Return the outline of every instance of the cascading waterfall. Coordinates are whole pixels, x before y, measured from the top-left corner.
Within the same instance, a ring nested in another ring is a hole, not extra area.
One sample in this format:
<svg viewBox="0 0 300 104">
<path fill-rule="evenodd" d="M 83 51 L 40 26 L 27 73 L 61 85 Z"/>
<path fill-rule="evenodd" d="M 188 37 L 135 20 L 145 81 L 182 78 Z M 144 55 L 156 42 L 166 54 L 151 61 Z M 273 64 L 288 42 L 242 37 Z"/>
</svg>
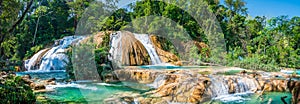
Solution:
<svg viewBox="0 0 300 104">
<path fill-rule="evenodd" d="M 118 32 L 114 33 L 113 32 L 110 36 L 110 45 L 111 47 L 109 51 L 110 55 L 108 56 L 109 60 L 112 60 L 116 62 L 114 63 L 121 63 L 122 59 L 121 60 L 122 54 L 122 46 L 121 48 L 122 41 L 121 43 L 122 34 L 119 30 Z M 119 64 L 118 66 L 120 66 Z"/>
<path fill-rule="evenodd" d="M 164 84 L 166 79 L 165 80 L 166 76 L 167 75 L 161 74 L 157 76 L 153 82 L 154 83 L 148 84 L 150 87 L 157 88 L 162 85 Z"/>
<path fill-rule="evenodd" d="M 255 79 L 251 79 L 246 77 L 239 77 L 237 80 L 237 86 L 235 90 L 236 92 L 240 93 L 249 91 L 253 91 L 258 88 L 259 84 L 258 86 L 257 80 L 256 82 Z"/>
<path fill-rule="evenodd" d="M 61 70 L 65 69 L 66 66 L 69 61 L 68 57 L 65 53 L 65 49 L 67 49 L 72 43 L 77 42 L 85 38 L 82 36 L 68 36 L 55 42 L 55 46 L 50 49 L 46 49 L 42 50 L 37 53 L 31 58 L 30 59 L 25 61 L 25 68 L 29 71 L 44 71 L 57 70 Z"/>
<path fill-rule="evenodd" d="M 160 64 L 162 63 L 152 43 L 148 35 L 146 34 L 134 34 L 136 39 L 137 39 L 143 44 L 147 51 L 151 59 L 153 65 Z"/>
<path fill-rule="evenodd" d="M 246 100 L 241 96 L 246 96 L 250 94 L 253 94 L 253 90 L 254 91 L 258 88 L 259 84 L 257 82 L 254 78 L 240 77 L 232 77 L 230 78 L 222 76 L 210 76 L 210 78 L 212 82 L 211 87 L 210 85 L 209 90 L 212 98 L 216 100 L 221 100 L 222 102 L 235 101 L 241 101 Z M 230 87 L 229 82 L 230 79 L 232 81 L 231 86 L 234 86 L 234 93 L 232 94 L 229 93 Z"/>
<path fill-rule="evenodd" d="M 221 77 L 212 77 L 210 78 L 212 82 L 212 83 L 210 87 L 212 93 L 212 97 L 217 97 L 217 96 L 229 94 L 228 91 L 229 93 L 229 89 L 227 84 L 225 80 Z"/>
<path fill-rule="evenodd" d="M 45 49 L 44 49 L 33 55 L 30 59 L 25 61 L 25 68 L 29 70 L 37 69 L 38 66 L 37 65 L 39 62 L 38 61 L 45 53 L 46 52 L 50 50 L 47 48 Z"/>
<path fill-rule="evenodd" d="M 122 32 L 120 31 L 117 32 L 110 35 L 110 45 L 111 47 L 109 51 L 110 55 L 109 58 L 110 60 L 114 60 L 117 63 L 122 63 L 122 58 L 121 60 L 122 54 Z M 139 41 L 140 41 L 147 51 L 148 55 L 149 54 L 151 61 L 151 63 L 152 65 L 161 64 L 162 62 L 157 53 L 148 35 L 146 34 L 134 34 L 134 37 Z M 128 41 L 130 41 L 129 39 Z"/>
</svg>

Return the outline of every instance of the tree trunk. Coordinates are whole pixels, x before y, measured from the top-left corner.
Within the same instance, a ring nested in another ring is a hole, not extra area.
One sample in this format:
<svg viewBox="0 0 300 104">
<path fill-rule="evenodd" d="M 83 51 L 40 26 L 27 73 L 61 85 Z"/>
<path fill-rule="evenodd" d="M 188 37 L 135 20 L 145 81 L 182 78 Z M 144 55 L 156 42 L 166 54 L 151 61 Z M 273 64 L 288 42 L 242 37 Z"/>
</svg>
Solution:
<svg viewBox="0 0 300 104">
<path fill-rule="evenodd" d="M 0 58 L 2 59 L 4 56 L 4 51 L 2 47 L 1 46 L 1 45 L 4 41 L 5 37 L 6 39 L 7 34 L 9 34 L 13 32 L 16 27 L 17 26 L 22 22 L 25 17 L 27 12 L 28 12 L 31 7 L 32 3 L 33 5 L 33 0 L 32 0 L 27 4 L 26 8 L 19 19 L 16 21 L 8 31 L 9 32 L 2 33 L 4 32 L 0 32 Z M 0 0 L 0 7 L 2 7 L 3 0 Z M 0 15 L 2 15 L 2 8 L 0 8 Z"/>
<path fill-rule="evenodd" d="M 33 42 L 33 46 L 34 46 L 37 32 L 40 18 L 39 16 L 38 19 L 36 23 L 36 26 L 34 34 Z"/>
<path fill-rule="evenodd" d="M 9 28 L 9 33 L 13 32 L 13 31 L 16 27 L 18 25 L 22 22 L 25 17 L 27 12 L 28 12 L 31 7 L 32 3 L 33 5 L 33 0 L 32 0 L 28 3 L 30 4 L 27 4 L 27 6 L 25 10 L 22 14 L 21 16 L 17 21 L 17 23 L 16 21 L 10 29 Z"/>
</svg>

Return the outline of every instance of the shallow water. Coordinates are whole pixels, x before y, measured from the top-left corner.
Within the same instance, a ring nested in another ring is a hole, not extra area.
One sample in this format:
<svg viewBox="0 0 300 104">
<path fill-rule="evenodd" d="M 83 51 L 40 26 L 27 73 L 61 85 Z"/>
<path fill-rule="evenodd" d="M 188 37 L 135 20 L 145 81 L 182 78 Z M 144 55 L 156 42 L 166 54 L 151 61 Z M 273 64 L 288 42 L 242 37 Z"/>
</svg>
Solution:
<svg viewBox="0 0 300 104">
<path fill-rule="evenodd" d="M 297 70 L 281 70 L 282 73 L 291 74 L 295 73 L 299 75 L 300 75 L 300 69 L 295 69 Z"/>
<path fill-rule="evenodd" d="M 28 74 L 30 75 L 32 79 L 37 78 L 44 80 L 51 78 L 55 78 L 59 80 L 62 80 L 68 78 L 68 77 L 67 73 L 63 70 L 55 70 L 51 71 L 37 71 L 21 72 L 17 72 L 16 75 L 18 76 L 22 76 Z"/>
<path fill-rule="evenodd" d="M 53 103 L 51 102 L 60 103 L 100 103 L 104 101 L 104 100 L 113 96 L 118 96 L 115 94 L 134 93 L 143 94 L 143 93 L 151 90 L 152 89 L 149 84 L 142 84 L 130 82 L 122 82 L 113 84 L 101 83 L 95 83 L 91 81 L 78 81 L 71 83 L 67 84 L 63 82 L 63 79 L 67 78 L 67 74 L 63 71 L 57 71 L 55 72 L 20 72 L 16 74 L 20 76 L 24 75 L 29 74 L 34 78 L 47 79 L 51 78 L 62 79 L 61 82 L 58 82 L 57 85 L 50 85 L 46 86 L 46 89 L 54 89 L 54 91 L 52 92 L 41 93 L 37 93 L 38 96 L 44 96 L 49 100 L 45 101 L 40 100 L 38 103 Z M 218 104 L 265 104 L 269 102 L 272 104 L 277 104 L 282 103 L 280 97 L 287 96 L 284 100 L 290 104 L 291 98 L 291 94 L 284 92 L 271 92 L 265 93 L 260 97 L 256 94 L 249 92 L 241 93 L 234 94 L 224 95 L 214 98 L 209 101 L 203 103 Z"/>
<path fill-rule="evenodd" d="M 165 64 L 153 65 L 148 65 L 140 66 L 137 68 L 148 69 L 169 69 L 167 70 L 172 69 L 196 69 L 203 68 L 207 68 L 210 66 L 177 66 L 170 64 L 169 64 L 163 63 Z"/>
<path fill-rule="evenodd" d="M 150 88 L 146 86 L 141 85 L 134 83 L 127 82 L 124 82 L 115 84 L 98 83 L 94 83 L 78 84 L 72 83 L 74 84 L 62 84 L 56 85 L 46 86 L 47 89 L 56 89 L 52 92 L 41 93 L 38 95 L 42 96 L 40 95 L 47 97 L 47 98 L 55 101 L 56 102 L 62 103 L 71 102 L 82 103 L 89 102 L 87 103 L 96 102 L 103 102 L 105 98 L 106 99 L 112 97 L 116 94 L 121 93 L 142 93 L 148 91 L 149 91 Z M 43 103 L 43 100 L 39 102 Z M 136 88 L 139 87 L 141 88 Z"/>
</svg>

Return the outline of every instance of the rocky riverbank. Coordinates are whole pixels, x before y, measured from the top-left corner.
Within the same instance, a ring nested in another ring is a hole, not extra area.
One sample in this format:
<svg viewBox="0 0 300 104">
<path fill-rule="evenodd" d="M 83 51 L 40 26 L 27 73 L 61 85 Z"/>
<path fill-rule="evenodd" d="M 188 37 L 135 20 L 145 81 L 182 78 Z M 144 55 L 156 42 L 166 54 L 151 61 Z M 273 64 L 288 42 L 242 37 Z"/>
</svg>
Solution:
<svg viewBox="0 0 300 104">
<path fill-rule="evenodd" d="M 27 85 L 23 79 L 12 72 L 6 72 L 2 71 L 1 73 L 0 71 L 0 94 L 1 92 L 0 99 L 0 103 L 3 104 L 16 104 L 31 103 L 35 103 L 36 101 L 36 99 L 32 89 L 30 88 L 28 84 Z"/>
<path fill-rule="evenodd" d="M 155 70 L 133 69 L 124 69 L 122 70 L 116 70 L 115 72 L 121 81 L 131 81 L 148 84 L 152 86 L 155 89 L 141 95 L 130 96 L 122 94 L 118 97 L 116 101 L 123 101 L 126 97 L 126 102 L 130 102 L 129 98 L 130 99 L 136 99 L 130 101 L 135 102 L 137 101 L 143 104 L 152 103 L 164 103 L 168 102 L 185 103 L 200 103 L 208 101 L 220 95 L 233 94 L 237 93 L 250 92 L 256 93 L 260 95 L 266 92 L 289 92 L 293 94 L 292 102 L 296 104 L 300 99 L 300 81 L 287 74 L 275 72 L 265 72 L 259 71 L 259 72 L 248 70 L 242 70 L 238 73 L 230 75 L 219 74 L 225 70 L 213 71 L 209 69 L 193 70 Z M 112 98 L 108 100 L 112 103 Z M 291 102 L 290 100 L 285 102 Z M 283 96 L 283 100 L 285 101 Z"/>
</svg>

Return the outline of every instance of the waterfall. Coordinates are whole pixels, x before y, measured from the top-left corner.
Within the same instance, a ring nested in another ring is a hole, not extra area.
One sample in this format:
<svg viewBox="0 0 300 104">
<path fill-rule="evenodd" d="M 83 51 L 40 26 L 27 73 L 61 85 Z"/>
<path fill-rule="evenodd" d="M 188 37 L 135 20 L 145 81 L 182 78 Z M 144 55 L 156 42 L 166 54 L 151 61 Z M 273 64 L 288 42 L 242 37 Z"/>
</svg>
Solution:
<svg viewBox="0 0 300 104">
<path fill-rule="evenodd" d="M 156 78 L 153 82 L 153 83 L 147 85 L 154 88 L 157 88 L 164 84 L 166 79 L 166 75 L 165 74 L 161 74 L 157 76 Z"/>
<path fill-rule="evenodd" d="M 240 93 L 250 91 L 252 91 L 258 88 L 259 85 L 258 84 L 256 80 L 252 78 L 243 77 L 239 77 L 238 79 L 237 77 L 237 86 L 235 90 L 236 92 Z"/>
<path fill-rule="evenodd" d="M 122 49 L 122 36 L 123 32 L 117 31 L 119 32 L 113 33 L 110 36 L 110 45 L 111 47 L 109 51 L 110 55 L 109 58 L 110 60 L 114 60 L 115 62 L 120 64 L 125 59 L 121 59 L 123 50 Z M 151 64 L 153 65 L 157 64 L 161 64 L 162 63 L 161 60 L 158 55 L 148 35 L 146 34 L 133 34 L 135 39 L 138 39 L 136 40 L 140 41 L 147 51 L 147 52 L 149 55 L 151 60 Z M 131 41 L 129 38 L 127 41 Z"/>
<path fill-rule="evenodd" d="M 25 68 L 29 70 L 31 70 L 36 69 L 38 62 L 39 64 L 38 60 L 43 56 L 45 52 L 49 51 L 49 49 L 45 48 L 47 49 L 44 49 L 35 54 L 31 57 L 31 59 L 25 61 Z"/>
<path fill-rule="evenodd" d="M 29 71 L 44 71 L 57 70 L 61 70 L 65 69 L 66 66 L 69 61 L 68 57 L 65 53 L 65 49 L 67 49 L 72 43 L 77 42 L 83 39 L 85 37 L 81 36 L 68 36 L 55 42 L 55 45 L 51 48 L 42 50 L 37 53 L 31 58 L 30 59 L 25 61 L 25 68 Z"/>
<path fill-rule="evenodd" d="M 210 87 L 210 88 L 212 92 L 211 95 L 212 93 L 212 97 L 216 97 L 221 95 L 225 95 L 229 94 L 228 91 L 229 93 L 229 88 L 226 82 L 226 80 L 225 80 L 221 77 L 211 77 L 211 81 L 212 83 Z"/>
<path fill-rule="evenodd" d="M 121 43 L 122 34 L 119 30 L 118 32 L 114 33 L 113 32 L 110 36 L 110 45 L 111 47 L 109 51 L 110 55 L 108 56 L 109 60 L 112 60 L 116 62 L 114 63 L 120 64 L 122 60 L 121 58 L 122 56 L 122 46 L 121 48 L 122 41 Z M 120 66 L 122 65 L 117 65 Z"/>
<path fill-rule="evenodd" d="M 137 39 L 143 44 L 147 51 L 151 59 L 152 63 L 152 65 L 160 64 L 162 63 L 152 43 L 148 35 L 146 34 L 134 34 L 136 38 Z"/>
<path fill-rule="evenodd" d="M 249 78 L 241 76 L 233 77 L 235 76 L 229 76 L 231 77 L 225 76 L 210 76 L 211 81 L 212 83 L 210 87 L 209 88 L 209 93 L 210 93 L 214 100 L 219 100 L 223 102 L 237 101 L 239 101 L 237 102 L 246 100 L 248 99 L 244 99 L 243 96 L 249 96 L 249 95 L 254 93 L 253 91 L 257 89 L 259 86 L 258 82 L 254 79 L 256 78 Z M 232 90 L 235 92 L 232 94 L 228 93 L 230 92 L 230 88 L 232 86 L 234 86 L 234 89 L 231 89 Z"/>
</svg>

